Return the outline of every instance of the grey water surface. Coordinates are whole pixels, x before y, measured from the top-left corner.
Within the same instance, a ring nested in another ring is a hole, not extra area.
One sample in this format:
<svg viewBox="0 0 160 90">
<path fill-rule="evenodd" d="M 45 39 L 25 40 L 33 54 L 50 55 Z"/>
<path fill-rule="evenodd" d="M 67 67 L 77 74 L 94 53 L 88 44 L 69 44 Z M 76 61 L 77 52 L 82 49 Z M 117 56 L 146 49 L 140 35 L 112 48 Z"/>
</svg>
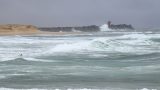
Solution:
<svg viewBox="0 0 160 90">
<path fill-rule="evenodd" d="M 149 31 L 129 32 L 124 31 L 120 32 L 116 31 L 92 33 L 86 33 L 78 35 L 67 35 L 59 36 L 47 35 L 25 36 L 0 36 L 0 88 L 3 89 L 52 89 L 81 89 L 85 88 L 92 89 L 120 90 L 140 90 L 146 88 L 145 90 L 155 89 L 160 90 L 160 32 L 151 32 L 152 30 Z"/>
</svg>

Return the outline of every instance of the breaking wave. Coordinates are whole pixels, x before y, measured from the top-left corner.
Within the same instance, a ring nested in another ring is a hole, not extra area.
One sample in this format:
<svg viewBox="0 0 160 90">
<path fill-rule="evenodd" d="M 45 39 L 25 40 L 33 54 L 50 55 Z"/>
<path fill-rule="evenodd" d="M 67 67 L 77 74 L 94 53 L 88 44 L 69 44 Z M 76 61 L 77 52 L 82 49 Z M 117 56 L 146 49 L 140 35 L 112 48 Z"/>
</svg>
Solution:
<svg viewBox="0 0 160 90">
<path fill-rule="evenodd" d="M 46 37 L 20 37 L 20 36 L 12 38 L 13 37 L 0 37 L 1 41 L 0 42 L 1 49 L 0 47 L 1 52 L 0 53 L 0 57 L 1 61 L 12 60 L 16 58 L 19 58 L 19 54 L 23 54 L 23 58 L 31 58 L 26 60 L 30 60 L 33 59 L 36 61 L 42 61 L 34 58 L 43 55 L 52 55 L 58 53 L 56 52 L 65 53 L 79 53 L 101 51 L 109 53 L 123 53 L 142 54 L 155 53 L 160 51 L 159 44 L 160 46 L 160 35 L 158 34 L 153 34 L 133 33 L 129 33 L 131 34 L 120 35 L 122 36 L 106 37 L 95 37 L 87 39 L 86 38 L 82 39 L 76 38 L 71 38 L 71 37 L 67 39 L 59 38 L 47 38 L 46 40 Z"/>
<path fill-rule="evenodd" d="M 140 34 L 131 34 L 129 35 L 125 35 L 118 37 L 111 38 L 107 37 L 101 38 L 96 38 L 89 41 L 83 41 L 68 43 L 57 44 L 57 45 L 53 47 L 48 51 L 46 52 L 72 52 L 95 51 L 117 52 L 126 53 L 145 53 L 160 52 L 156 49 L 160 49 L 159 48 L 160 43 L 156 42 L 155 42 L 151 39 L 156 38 L 160 38 L 158 35 L 156 36 Z"/>
<path fill-rule="evenodd" d="M 61 90 L 62 87 L 68 90 L 97 90 L 101 89 L 110 90 L 154 90 L 159 89 L 160 64 L 159 59 L 160 61 L 160 34 L 151 33 L 135 32 L 116 32 L 112 31 L 110 32 L 105 32 L 87 33 L 84 35 L 80 35 L 56 36 L 10 36 L 0 37 L 0 89 L 5 90 L 47 90 L 47 88 L 52 88 L 48 90 Z M 101 29 L 106 29 L 101 31 L 107 31 L 107 25 Z M 92 35 L 85 35 L 90 33 Z"/>
<path fill-rule="evenodd" d="M 113 30 L 109 29 L 107 24 L 103 24 L 105 25 L 100 26 L 100 31 L 111 31 Z"/>
</svg>

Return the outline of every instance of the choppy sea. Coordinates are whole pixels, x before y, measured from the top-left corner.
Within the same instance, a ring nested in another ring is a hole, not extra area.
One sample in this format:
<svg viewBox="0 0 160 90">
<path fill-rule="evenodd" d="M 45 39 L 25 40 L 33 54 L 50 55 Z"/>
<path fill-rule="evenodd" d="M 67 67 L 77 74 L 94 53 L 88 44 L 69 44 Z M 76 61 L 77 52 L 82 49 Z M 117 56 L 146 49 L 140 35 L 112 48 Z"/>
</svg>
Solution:
<svg viewBox="0 0 160 90">
<path fill-rule="evenodd" d="M 139 30 L 130 32 L 126 31 L 113 31 L 85 33 L 81 34 L 73 35 L 54 35 L 14 36 L 0 36 L 0 89 L 3 90 L 40 90 L 67 90 L 65 89 L 72 90 L 80 89 L 85 90 L 100 90 L 98 89 L 107 90 L 160 90 L 160 34 L 159 30 L 150 30 L 146 31 L 144 30 L 138 31 Z"/>
</svg>

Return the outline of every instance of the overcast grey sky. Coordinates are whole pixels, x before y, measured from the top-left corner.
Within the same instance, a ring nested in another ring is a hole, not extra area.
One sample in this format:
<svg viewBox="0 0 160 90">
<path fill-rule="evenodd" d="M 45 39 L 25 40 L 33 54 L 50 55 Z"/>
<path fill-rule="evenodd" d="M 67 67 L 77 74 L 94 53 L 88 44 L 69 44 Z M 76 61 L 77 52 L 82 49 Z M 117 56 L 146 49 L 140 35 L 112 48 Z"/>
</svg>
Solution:
<svg viewBox="0 0 160 90">
<path fill-rule="evenodd" d="M 100 25 L 106 23 L 110 19 L 113 23 L 118 24 L 122 23 L 131 24 L 136 27 L 160 27 L 160 0 L 0 0 L 0 24 L 8 24 L 8 23 L 12 24 L 16 23 L 17 24 L 32 24 L 38 26 L 70 26 L 93 25 L 91 24 Z"/>
</svg>

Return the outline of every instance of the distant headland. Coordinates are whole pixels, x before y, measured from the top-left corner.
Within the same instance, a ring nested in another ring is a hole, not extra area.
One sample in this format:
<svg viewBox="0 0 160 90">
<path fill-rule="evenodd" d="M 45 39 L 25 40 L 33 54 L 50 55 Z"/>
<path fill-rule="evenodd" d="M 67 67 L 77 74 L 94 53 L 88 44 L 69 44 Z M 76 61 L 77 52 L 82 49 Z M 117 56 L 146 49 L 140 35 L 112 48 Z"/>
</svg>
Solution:
<svg viewBox="0 0 160 90">
<path fill-rule="evenodd" d="M 2 36 L 6 35 L 4 36 L 9 35 L 33 35 L 48 34 L 57 35 L 72 34 L 76 34 L 79 32 L 67 32 L 65 29 L 64 32 L 58 32 L 51 30 L 52 32 L 40 30 L 38 27 L 32 25 L 28 25 L 14 24 L 7 24 L 5 25 L 0 25 L 0 35 Z"/>
<path fill-rule="evenodd" d="M 101 27 L 96 25 L 83 26 L 67 27 L 37 27 L 32 25 L 28 25 L 12 24 L 0 25 L 0 35 L 20 35 L 35 34 L 69 34 L 67 33 L 72 34 L 83 32 L 94 32 L 103 31 L 107 31 L 107 29 L 114 30 L 122 29 L 125 30 L 123 29 L 129 30 L 133 30 L 134 28 L 133 29 L 132 25 L 121 24 L 117 25 L 112 24 L 109 20 L 108 23 L 101 26 L 103 26 L 102 28 L 105 30 L 101 30 Z"/>
<path fill-rule="evenodd" d="M 13 24 L 9 24 L 5 25 L 0 25 L 0 35 L 13 35 L 26 34 L 30 34 L 37 33 L 39 31 L 37 27 L 32 25 L 27 25 Z"/>
<path fill-rule="evenodd" d="M 131 26 L 133 25 L 121 24 L 115 25 L 110 22 L 112 21 L 108 21 L 108 23 L 107 24 L 109 29 L 127 29 L 132 30 L 135 29 Z"/>
<path fill-rule="evenodd" d="M 88 26 L 83 26 L 69 27 L 44 27 L 38 28 L 42 31 L 57 32 L 72 32 L 76 31 L 79 32 L 77 31 L 84 32 L 95 32 L 102 31 L 101 28 L 101 26 L 94 25 L 90 25 Z M 118 30 L 116 31 L 121 30 L 133 30 L 135 29 L 131 26 L 133 25 L 121 24 L 115 25 L 110 22 L 112 21 L 108 21 L 108 22 L 109 23 L 105 24 L 107 29 L 114 30 Z"/>
<path fill-rule="evenodd" d="M 70 27 L 42 27 L 38 29 L 42 31 L 56 32 L 95 32 L 100 31 L 99 26 L 94 25 L 90 25 L 88 26 L 84 26 Z"/>
</svg>

